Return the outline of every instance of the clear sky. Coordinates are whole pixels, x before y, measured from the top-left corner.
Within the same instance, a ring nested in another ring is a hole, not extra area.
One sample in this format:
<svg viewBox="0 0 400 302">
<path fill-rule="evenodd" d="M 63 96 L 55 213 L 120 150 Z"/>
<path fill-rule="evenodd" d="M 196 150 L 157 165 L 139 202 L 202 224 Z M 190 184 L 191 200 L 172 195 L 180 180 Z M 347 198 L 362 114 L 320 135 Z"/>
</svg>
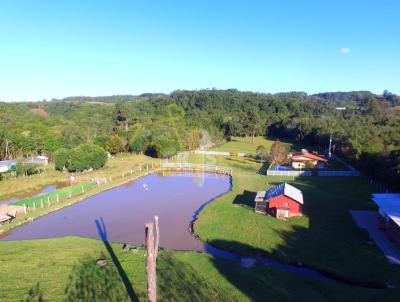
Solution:
<svg viewBox="0 0 400 302">
<path fill-rule="evenodd" d="M 220 0 L 182 1 L 128 1 L 48 0 L 33 1 L 0 1 L 0 101 L 22 101 L 81 95 L 139 94 L 146 92 L 170 92 L 177 89 L 228 88 L 265 92 L 300 91 L 311 93 L 331 91 L 368 90 L 380 94 L 385 88 L 400 95 L 400 0 L 324 0 L 224 1 Z"/>
</svg>

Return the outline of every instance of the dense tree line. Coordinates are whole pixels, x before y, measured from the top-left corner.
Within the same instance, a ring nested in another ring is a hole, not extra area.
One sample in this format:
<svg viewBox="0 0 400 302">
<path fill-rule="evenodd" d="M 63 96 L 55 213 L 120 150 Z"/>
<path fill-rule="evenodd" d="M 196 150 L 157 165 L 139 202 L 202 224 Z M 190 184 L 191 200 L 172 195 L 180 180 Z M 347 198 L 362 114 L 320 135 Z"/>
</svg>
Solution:
<svg viewBox="0 0 400 302">
<path fill-rule="evenodd" d="M 70 98 L 60 101 L 14 104 L 0 103 L 0 155 L 1 159 L 22 157 L 33 154 L 46 154 L 52 157 L 60 149 L 72 150 L 83 144 L 94 144 L 113 155 L 122 152 L 144 153 L 158 157 L 169 157 L 181 150 L 190 149 L 221 143 L 232 136 L 246 136 L 251 137 L 262 135 L 280 139 L 289 139 L 326 153 L 331 134 L 332 134 L 334 154 L 340 156 L 366 173 L 398 187 L 400 182 L 400 120 L 399 111 L 400 97 L 387 91 L 380 96 L 364 91 L 341 93 L 324 93 L 311 95 L 301 92 L 270 94 L 215 89 L 195 91 L 176 91 L 168 95 L 158 94 L 154 95 L 150 94 L 138 97 L 124 96 L 105 97 L 100 99 Z"/>
</svg>

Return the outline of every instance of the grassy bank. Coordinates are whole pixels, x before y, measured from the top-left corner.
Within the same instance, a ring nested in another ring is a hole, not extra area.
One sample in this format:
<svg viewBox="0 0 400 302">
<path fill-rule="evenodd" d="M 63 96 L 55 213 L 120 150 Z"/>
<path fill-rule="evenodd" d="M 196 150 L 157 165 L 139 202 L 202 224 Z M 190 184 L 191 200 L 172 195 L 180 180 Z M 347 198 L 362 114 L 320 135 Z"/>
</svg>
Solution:
<svg viewBox="0 0 400 302">
<path fill-rule="evenodd" d="M 237 137 L 232 137 L 230 141 L 214 148 L 212 150 L 224 152 L 242 152 L 248 154 L 255 154 L 257 146 L 264 146 L 268 150 L 271 148 L 273 141 L 265 139 L 264 137 L 255 137 L 253 142 L 251 138 Z M 290 147 L 293 145 L 289 144 L 287 145 Z"/>
<path fill-rule="evenodd" d="M 36 193 L 48 185 L 61 184 L 69 183 L 69 176 L 72 174 L 53 170 L 52 165 L 47 165 L 42 173 L 24 178 L 25 177 L 11 178 L 1 181 L 0 182 L 0 200 L 4 200 L 12 197 L 19 196 L 23 198 Z M 123 154 L 108 160 L 105 166 L 98 170 L 85 173 L 74 173 L 73 175 L 80 181 L 87 180 L 96 177 L 120 177 L 122 172 L 128 173 L 132 169 L 139 163 L 144 163 L 159 162 L 144 155 Z"/>
<path fill-rule="evenodd" d="M 301 277 L 259 265 L 252 269 L 243 269 L 237 264 L 204 254 L 185 252 L 177 252 L 161 251 L 158 260 L 158 287 L 159 301 L 319 301 L 346 301 L 353 300 L 370 301 L 383 300 L 396 302 L 397 290 L 388 291 L 353 288 L 348 286 L 312 280 L 306 277 Z M 143 256 L 144 250 L 133 252 L 124 251 L 121 244 L 112 244 L 107 249 L 102 241 L 72 237 L 65 238 L 12 242 L 0 242 L 0 259 L 2 271 L 0 286 L 0 301 L 10 302 L 23 300 L 30 289 L 40 282 L 45 301 L 65 301 L 65 289 L 69 281 L 69 276 L 73 267 L 81 266 L 83 260 L 106 257 L 108 266 L 120 268 L 116 280 L 106 280 L 113 283 L 115 287 L 127 288 L 135 300 L 146 301 L 145 259 Z M 80 284 L 90 288 L 89 280 L 78 280 Z M 93 271 L 101 270 L 92 260 Z M 113 253 L 113 261 L 109 253 Z M 125 301 L 129 301 L 126 293 Z"/>
<path fill-rule="evenodd" d="M 57 202 L 55 196 L 48 204 L 47 199 L 44 200 L 43 209 L 41 206 L 41 202 L 42 196 L 29 199 L 33 202 L 39 200 L 35 208 L 29 207 L 26 215 L 23 214 L 19 215 L 9 223 L 0 225 L 0 234 L 8 231 L 20 225 L 40 217 L 68 206 L 104 191 L 108 190 L 134 180 L 147 174 L 152 173 L 158 169 L 157 163 L 155 163 L 153 169 L 151 164 L 135 162 L 135 166 L 131 167 L 127 164 L 128 169 L 121 170 L 116 174 L 112 174 L 115 178 L 108 178 L 108 182 L 98 186 L 92 183 L 87 183 L 86 189 L 82 190 L 82 184 L 76 185 L 76 190 L 72 191 L 71 187 L 65 188 L 49 193 L 54 195 L 59 191 L 66 192 L 66 196 L 60 197 L 59 202 Z M 71 190 L 71 198 L 69 198 L 69 193 Z M 23 204 L 23 201 L 19 202 Z"/>
<path fill-rule="evenodd" d="M 268 177 L 257 173 L 260 166 L 252 160 L 233 157 L 189 155 L 183 161 L 202 163 L 210 163 L 233 168 L 233 187 L 231 191 L 207 205 L 200 215 L 195 227 L 195 231 L 201 239 L 221 248 L 245 254 L 262 254 L 286 262 L 302 264 L 351 280 L 362 282 L 388 282 L 400 287 L 400 267 L 389 265 L 383 254 L 373 243 L 366 232 L 358 228 L 349 213 L 349 209 L 374 209 L 374 205 L 370 202 L 370 189 L 362 178 L 326 177 L 283 178 L 279 177 Z M 254 199 L 256 192 L 283 181 L 291 183 L 303 191 L 305 202 L 305 216 L 283 221 L 254 212 Z"/>
</svg>

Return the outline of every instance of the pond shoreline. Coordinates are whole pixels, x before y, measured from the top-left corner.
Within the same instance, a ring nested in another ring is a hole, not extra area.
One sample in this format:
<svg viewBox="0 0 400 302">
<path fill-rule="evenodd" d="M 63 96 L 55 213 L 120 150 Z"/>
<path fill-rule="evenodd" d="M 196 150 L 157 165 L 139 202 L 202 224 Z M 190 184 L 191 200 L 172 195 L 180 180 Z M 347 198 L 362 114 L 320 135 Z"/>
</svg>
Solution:
<svg viewBox="0 0 400 302">
<path fill-rule="evenodd" d="M 202 240 L 195 232 L 195 225 L 202 210 L 209 204 L 225 194 L 232 191 L 233 187 L 233 179 L 231 175 L 229 177 L 229 190 L 216 196 L 201 204 L 193 214 L 188 227 L 189 234 L 205 246 L 203 251 L 195 250 L 186 250 L 186 251 L 199 253 L 206 253 L 216 257 L 219 257 L 236 262 L 240 262 L 245 259 L 249 259 L 256 263 L 295 274 L 309 277 L 314 279 L 360 287 L 375 289 L 387 289 L 389 286 L 383 283 L 359 282 L 350 280 L 322 270 L 298 263 L 288 263 L 279 261 L 264 255 L 249 254 L 245 255 L 227 250 L 218 248 L 207 242 Z M 64 209 L 88 198 L 98 194 L 137 180 L 151 174 L 163 172 L 161 168 L 156 168 L 147 171 L 142 174 L 117 180 L 113 183 L 109 183 L 109 185 L 93 192 L 88 192 L 79 196 L 75 199 L 68 203 L 63 204 L 63 206 L 52 209 L 33 218 L 28 218 L 13 226 L 3 233 L 1 237 L 6 237 L 9 231 L 24 224 L 31 222 L 35 219 L 42 217 L 59 210 Z M 170 249 L 176 251 L 181 251 L 177 249 Z"/>
</svg>

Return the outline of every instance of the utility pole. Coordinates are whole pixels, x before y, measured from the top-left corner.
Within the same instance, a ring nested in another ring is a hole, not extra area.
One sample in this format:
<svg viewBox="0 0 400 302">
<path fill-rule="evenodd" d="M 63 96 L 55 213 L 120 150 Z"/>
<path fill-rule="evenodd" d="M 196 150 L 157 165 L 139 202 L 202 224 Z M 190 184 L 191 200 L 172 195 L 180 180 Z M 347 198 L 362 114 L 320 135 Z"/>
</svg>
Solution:
<svg viewBox="0 0 400 302">
<path fill-rule="evenodd" d="M 331 150 L 332 146 L 332 132 L 330 133 L 329 148 L 328 155 L 329 159 L 331 158 L 332 154 Z"/>
<path fill-rule="evenodd" d="M 157 302 L 157 291 L 156 268 L 156 262 L 158 253 L 159 239 L 159 229 L 158 216 L 154 217 L 155 222 L 150 222 L 145 224 L 145 230 L 146 252 L 146 260 L 147 278 L 147 282 L 148 302 Z M 155 234 L 154 231 L 154 224 L 155 226 Z"/>
</svg>

